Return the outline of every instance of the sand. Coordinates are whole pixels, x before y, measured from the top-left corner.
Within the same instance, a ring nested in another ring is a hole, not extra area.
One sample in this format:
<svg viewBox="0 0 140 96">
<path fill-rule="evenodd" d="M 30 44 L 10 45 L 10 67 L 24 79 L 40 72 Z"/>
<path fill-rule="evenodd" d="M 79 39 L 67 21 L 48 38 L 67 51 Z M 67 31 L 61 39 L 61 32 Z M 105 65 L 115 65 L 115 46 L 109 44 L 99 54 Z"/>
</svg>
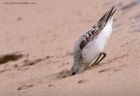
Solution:
<svg viewBox="0 0 140 96">
<path fill-rule="evenodd" d="M 139 0 L 82 0 L 78 1 L 74 0 L 42 0 L 30 1 L 35 3 L 27 4 L 6 4 L 6 2 L 11 2 L 11 0 L 0 0 L 0 96 L 140 96 L 140 58 L 140 27 L 139 29 L 140 21 L 140 4 Z M 75 43 L 77 39 L 93 25 L 97 22 L 100 17 L 113 5 L 117 6 L 117 10 L 114 17 L 113 33 L 109 41 L 104 50 L 107 54 L 107 56 L 101 63 L 101 64 L 85 71 L 83 73 L 68 77 L 63 77 L 64 72 L 70 69 L 72 65 L 73 61 L 73 48 Z M 20 2 L 17 0 L 12 0 L 14 2 Z"/>
</svg>

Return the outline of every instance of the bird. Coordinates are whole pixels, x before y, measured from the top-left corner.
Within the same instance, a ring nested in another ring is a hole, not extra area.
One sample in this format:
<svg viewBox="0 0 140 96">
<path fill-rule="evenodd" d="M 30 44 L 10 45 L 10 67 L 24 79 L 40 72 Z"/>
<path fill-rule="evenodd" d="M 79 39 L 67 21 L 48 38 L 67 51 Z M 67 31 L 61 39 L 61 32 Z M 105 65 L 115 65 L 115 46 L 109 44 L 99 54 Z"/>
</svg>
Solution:
<svg viewBox="0 0 140 96">
<path fill-rule="evenodd" d="M 113 23 L 113 14 L 115 13 L 116 9 L 114 6 L 110 8 L 109 11 L 108 11 L 101 17 L 97 23 L 90 28 L 87 32 L 80 36 L 80 37 L 76 43 L 74 47 L 74 51 L 73 52 L 74 56 L 73 57 L 73 61 L 74 61 L 72 66 L 70 70 L 72 75 L 73 75 L 83 72 L 91 63 L 91 67 L 93 65 L 97 65 L 106 57 L 106 53 L 103 51 L 106 44 L 113 30 L 112 31 Z"/>
</svg>

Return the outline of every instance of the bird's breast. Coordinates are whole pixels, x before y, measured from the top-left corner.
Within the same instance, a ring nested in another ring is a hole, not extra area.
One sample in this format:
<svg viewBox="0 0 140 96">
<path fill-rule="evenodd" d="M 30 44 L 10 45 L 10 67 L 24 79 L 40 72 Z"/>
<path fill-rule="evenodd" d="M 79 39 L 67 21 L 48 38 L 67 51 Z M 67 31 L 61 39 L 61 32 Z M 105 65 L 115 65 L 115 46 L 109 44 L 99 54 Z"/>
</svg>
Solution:
<svg viewBox="0 0 140 96">
<path fill-rule="evenodd" d="M 90 63 L 99 56 L 100 53 L 103 52 L 105 46 L 107 42 L 107 41 L 109 38 L 112 32 L 112 20 L 111 18 L 104 28 L 91 42 L 87 43 L 85 47 L 84 47 L 82 51 L 82 55 L 86 62 L 89 63 Z"/>
</svg>

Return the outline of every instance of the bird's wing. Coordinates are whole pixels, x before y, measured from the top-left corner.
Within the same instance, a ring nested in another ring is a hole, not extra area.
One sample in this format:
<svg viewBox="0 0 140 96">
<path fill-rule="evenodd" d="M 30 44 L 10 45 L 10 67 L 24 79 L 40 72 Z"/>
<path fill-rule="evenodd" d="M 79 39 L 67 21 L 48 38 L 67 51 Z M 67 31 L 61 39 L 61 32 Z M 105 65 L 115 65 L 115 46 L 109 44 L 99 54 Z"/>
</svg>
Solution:
<svg viewBox="0 0 140 96">
<path fill-rule="evenodd" d="M 85 45 L 92 41 L 99 33 L 100 30 L 98 28 L 96 29 L 95 30 L 95 26 L 92 26 L 94 27 L 85 34 L 81 36 L 80 49 L 83 49 Z"/>
<path fill-rule="evenodd" d="M 114 6 L 109 10 L 109 11 L 105 13 L 102 17 L 97 23 L 97 24 L 92 27 L 92 29 L 87 32 L 85 33 L 87 34 L 82 35 L 80 39 L 81 41 L 80 40 L 80 45 L 79 45 L 81 50 L 82 49 L 83 49 L 85 45 L 92 41 L 101 31 L 105 26 L 108 21 L 113 15 L 116 10 Z"/>
<path fill-rule="evenodd" d="M 98 29 L 103 29 L 110 18 L 112 17 L 116 10 L 114 6 L 108 11 L 107 11 L 97 23 L 97 26 L 100 28 Z"/>
</svg>

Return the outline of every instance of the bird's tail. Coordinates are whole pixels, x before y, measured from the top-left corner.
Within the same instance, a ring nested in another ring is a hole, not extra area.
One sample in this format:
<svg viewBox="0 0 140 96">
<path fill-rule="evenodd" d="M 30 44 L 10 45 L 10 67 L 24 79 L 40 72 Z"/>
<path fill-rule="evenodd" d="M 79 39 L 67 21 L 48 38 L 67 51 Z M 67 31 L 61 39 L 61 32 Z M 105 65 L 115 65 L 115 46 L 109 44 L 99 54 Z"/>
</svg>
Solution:
<svg viewBox="0 0 140 96">
<path fill-rule="evenodd" d="M 101 19 L 97 22 L 97 26 L 102 27 L 104 27 L 110 18 L 112 17 L 116 10 L 114 6 L 109 10 L 109 11 L 105 13 Z"/>
</svg>

